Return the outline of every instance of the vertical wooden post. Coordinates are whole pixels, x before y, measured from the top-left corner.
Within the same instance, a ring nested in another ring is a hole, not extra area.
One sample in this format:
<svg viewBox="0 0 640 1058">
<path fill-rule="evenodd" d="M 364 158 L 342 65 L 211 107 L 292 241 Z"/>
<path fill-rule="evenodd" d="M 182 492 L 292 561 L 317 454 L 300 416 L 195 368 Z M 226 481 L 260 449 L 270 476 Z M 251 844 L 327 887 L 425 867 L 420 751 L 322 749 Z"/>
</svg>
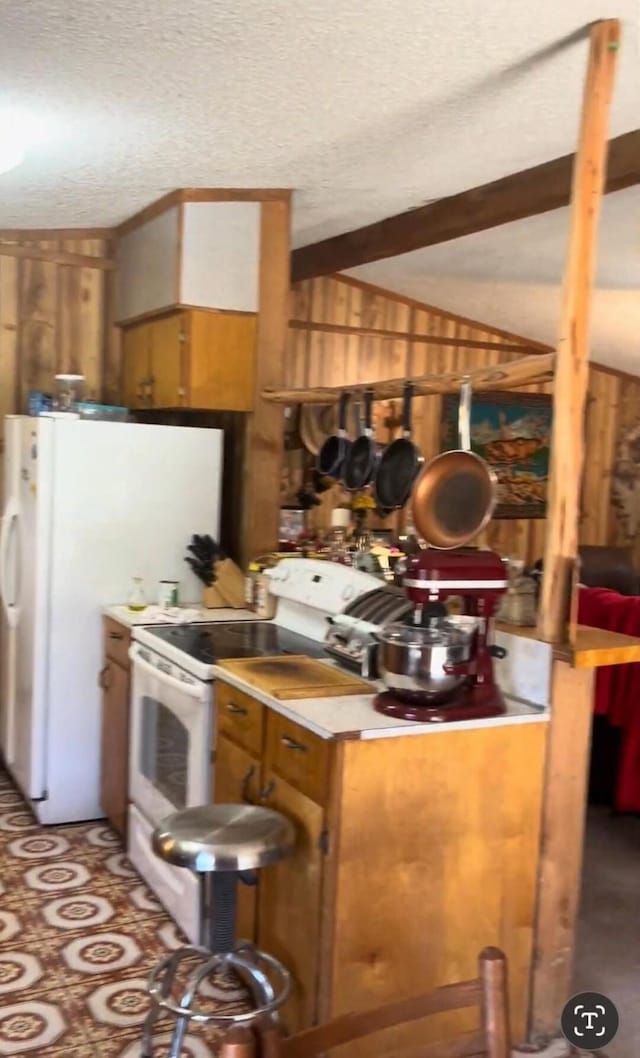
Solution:
<svg viewBox="0 0 640 1058">
<path fill-rule="evenodd" d="M 578 147 L 574 163 L 568 247 L 563 284 L 562 303 L 555 371 L 549 490 L 543 579 L 537 631 L 542 639 L 555 643 L 564 641 L 569 612 L 573 570 L 577 553 L 577 536 L 581 481 L 584 458 L 584 411 L 588 379 L 590 301 L 594 275 L 597 228 L 605 177 L 609 112 L 620 36 L 620 23 L 616 18 L 595 23 L 591 30 L 589 59 L 585 85 Z"/>
<path fill-rule="evenodd" d="M 252 557 L 275 549 L 278 543 L 280 494 L 283 451 L 283 406 L 262 400 L 262 389 L 281 388 L 285 381 L 285 363 L 289 316 L 290 236 L 290 196 L 283 194 L 283 198 L 262 202 L 261 209 L 259 284 L 259 303 L 256 344 L 255 403 L 247 425 L 241 557 L 244 564 Z"/>
<path fill-rule="evenodd" d="M 579 906 L 593 702 L 594 669 L 573 668 L 565 661 L 555 661 L 553 666 L 551 696 L 551 719 L 549 727 L 541 833 L 541 844 L 534 942 L 529 1030 L 531 1043 L 545 1042 L 558 1035 L 562 1008 L 570 994 L 576 926 Z"/>
</svg>

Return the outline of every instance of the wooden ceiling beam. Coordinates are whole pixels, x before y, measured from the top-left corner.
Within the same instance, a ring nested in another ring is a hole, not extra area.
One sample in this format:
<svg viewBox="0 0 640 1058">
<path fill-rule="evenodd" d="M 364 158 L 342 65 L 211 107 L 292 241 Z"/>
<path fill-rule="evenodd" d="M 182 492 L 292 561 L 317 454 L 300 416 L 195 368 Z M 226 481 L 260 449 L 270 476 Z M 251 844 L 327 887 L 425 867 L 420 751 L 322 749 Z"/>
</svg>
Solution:
<svg viewBox="0 0 640 1058">
<path fill-rule="evenodd" d="M 566 206 L 570 203 L 574 154 L 570 154 L 520 172 L 346 233 L 295 250 L 292 254 L 292 282 L 330 274 L 451 240 Z M 610 140 L 605 193 L 618 191 L 640 183 L 640 130 L 634 130 Z"/>
</svg>

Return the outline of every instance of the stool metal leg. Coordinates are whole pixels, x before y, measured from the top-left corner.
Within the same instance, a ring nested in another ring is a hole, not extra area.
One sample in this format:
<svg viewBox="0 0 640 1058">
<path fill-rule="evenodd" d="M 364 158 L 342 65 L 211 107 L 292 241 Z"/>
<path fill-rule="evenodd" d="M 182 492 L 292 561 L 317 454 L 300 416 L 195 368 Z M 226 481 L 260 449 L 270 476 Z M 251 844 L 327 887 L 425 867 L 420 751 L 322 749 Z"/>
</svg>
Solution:
<svg viewBox="0 0 640 1058">
<path fill-rule="evenodd" d="M 161 997 L 167 999 L 170 993 L 178 966 L 182 959 L 198 951 L 195 949 L 186 949 L 182 948 L 167 957 L 161 984 Z M 154 1002 L 151 1007 L 143 1025 L 143 1033 L 141 1047 L 141 1058 L 152 1058 L 153 1045 L 152 1041 L 153 1031 L 160 1012 L 158 1005 Z"/>
<path fill-rule="evenodd" d="M 237 884 L 238 876 L 235 871 L 205 873 L 199 875 L 200 893 L 200 943 L 213 953 L 221 954 L 233 951 L 235 944 L 237 893 Z"/>
<path fill-rule="evenodd" d="M 220 955 L 212 955 L 197 969 L 193 971 L 188 979 L 185 991 L 180 1001 L 180 1007 L 186 1010 L 190 1008 L 199 987 L 209 974 L 220 966 L 223 959 Z M 189 1018 L 185 1017 L 177 1017 L 171 1040 L 168 1058 L 180 1058 L 180 1053 L 188 1025 Z"/>
<path fill-rule="evenodd" d="M 233 956 L 233 968 L 243 983 L 250 991 L 254 1000 L 256 1008 L 267 1005 L 275 999 L 275 992 L 272 985 L 267 976 L 260 968 L 255 957 L 256 949 L 254 945 L 249 943 L 245 943 L 236 947 Z"/>
</svg>

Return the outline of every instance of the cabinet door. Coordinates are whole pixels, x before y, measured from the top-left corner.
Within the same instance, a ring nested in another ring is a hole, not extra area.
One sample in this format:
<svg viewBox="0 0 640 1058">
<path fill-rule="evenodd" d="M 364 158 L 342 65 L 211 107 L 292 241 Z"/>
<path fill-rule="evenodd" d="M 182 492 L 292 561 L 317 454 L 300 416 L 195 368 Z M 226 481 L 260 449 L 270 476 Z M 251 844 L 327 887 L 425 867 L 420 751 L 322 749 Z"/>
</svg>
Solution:
<svg viewBox="0 0 640 1058">
<path fill-rule="evenodd" d="M 190 314 L 190 392 L 189 403 L 192 408 L 237 411 L 249 411 L 253 409 L 254 400 L 256 316 L 233 313 L 220 313 L 192 310 Z"/>
<path fill-rule="evenodd" d="M 252 803 L 258 799 L 260 762 L 245 750 L 226 737 L 218 735 L 215 757 L 213 787 L 213 803 L 240 804 L 245 801 Z M 240 884 L 238 887 L 237 934 L 238 939 L 256 941 L 256 887 Z"/>
<path fill-rule="evenodd" d="M 129 670 L 109 660 L 99 678 L 103 690 L 102 701 L 101 746 L 101 805 L 114 828 L 124 837 L 126 829 L 128 791 L 129 700 Z"/>
<path fill-rule="evenodd" d="M 174 408 L 184 406 L 186 402 L 185 395 L 186 322 L 184 313 L 176 313 L 151 322 L 151 352 L 152 406 L 158 408 Z"/>
<path fill-rule="evenodd" d="M 271 772 L 267 772 L 264 778 L 266 791 L 270 791 L 264 803 L 269 807 L 281 812 L 291 820 L 296 830 L 297 839 L 294 851 L 279 863 L 263 869 L 260 875 L 258 923 L 258 947 L 282 961 L 292 974 L 292 992 L 284 1006 L 282 1015 L 285 1026 L 291 1033 L 310 1026 L 316 1021 L 318 964 L 323 856 L 321 849 L 324 815 L 322 807 Z"/>
<path fill-rule="evenodd" d="M 151 350 L 151 324 L 143 323 L 125 329 L 123 333 L 123 400 L 125 405 L 131 408 L 143 408 L 149 405 L 149 383 L 151 368 L 150 354 Z"/>
</svg>

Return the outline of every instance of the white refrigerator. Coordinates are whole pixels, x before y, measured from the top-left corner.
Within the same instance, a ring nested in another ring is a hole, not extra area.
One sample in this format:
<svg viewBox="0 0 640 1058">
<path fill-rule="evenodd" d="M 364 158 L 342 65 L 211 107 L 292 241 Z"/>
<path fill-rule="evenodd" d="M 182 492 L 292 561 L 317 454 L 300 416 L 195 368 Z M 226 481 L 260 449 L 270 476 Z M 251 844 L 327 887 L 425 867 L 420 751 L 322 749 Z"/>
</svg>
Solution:
<svg viewBox="0 0 640 1058">
<path fill-rule="evenodd" d="M 202 588 L 183 560 L 192 533 L 219 534 L 223 436 L 220 430 L 81 420 L 76 418 L 9 416 L 5 422 L 4 508 L 0 536 L 1 637 L 0 642 L 0 747 L 6 765 L 43 824 L 70 822 L 102 817 L 99 795 L 101 693 L 97 684 L 102 650 L 101 607 L 127 600 L 133 577 L 142 577 L 151 603 L 160 579 L 178 579 L 182 602 L 198 602 Z"/>
</svg>

